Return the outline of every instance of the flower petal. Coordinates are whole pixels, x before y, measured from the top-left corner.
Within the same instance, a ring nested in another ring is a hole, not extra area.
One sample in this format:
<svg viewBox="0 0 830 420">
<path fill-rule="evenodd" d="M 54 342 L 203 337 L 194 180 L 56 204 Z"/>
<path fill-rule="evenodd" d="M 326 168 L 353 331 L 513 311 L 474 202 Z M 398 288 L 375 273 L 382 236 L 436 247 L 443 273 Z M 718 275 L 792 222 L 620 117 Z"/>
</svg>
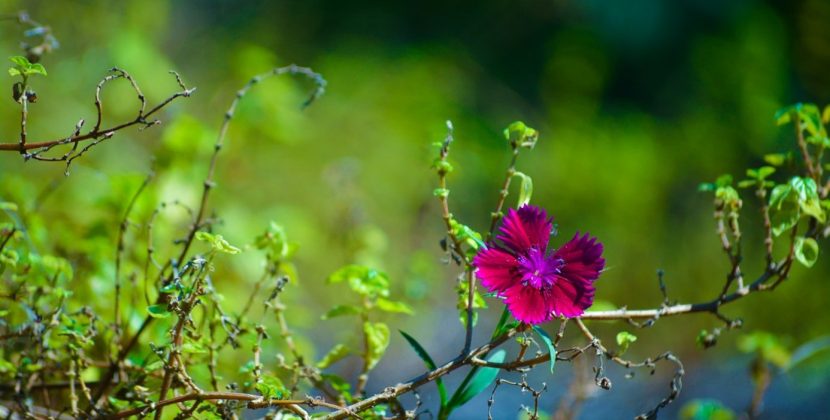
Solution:
<svg viewBox="0 0 830 420">
<path fill-rule="evenodd" d="M 573 280 L 577 280 L 591 282 L 597 279 L 605 264 L 605 260 L 602 256 L 603 246 L 595 237 L 589 237 L 588 233 L 580 237 L 578 231 L 575 236 L 567 243 L 553 253 L 552 258 L 562 259 L 564 263 L 559 276 Z"/>
<path fill-rule="evenodd" d="M 481 280 L 483 285 L 491 292 L 495 292 L 500 293 L 520 282 L 521 278 L 516 272 L 518 265 L 517 259 L 510 253 L 498 247 L 491 247 L 480 251 L 475 257 L 473 261 L 473 266 L 476 267 L 476 275 Z"/>
<path fill-rule="evenodd" d="M 582 315 L 586 309 L 592 305 L 595 292 L 595 288 L 591 281 L 574 278 L 569 278 L 562 276 L 558 276 L 553 286 L 546 297 L 546 301 L 547 307 L 556 317 L 563 316 L 570 318 L 576 317 Z"/>
<path fill-rule="evenodd" d="M 530 324 L 537 324 L 550 320 L 550 313 L 544 294 L 541 290 L 531 287 L 517 285 L 506 290 L 504 294 L 506 298 L 506 304 L 511 314 L 518 320 Z"/>
<path fill-rule="evenodd" d="M 543 209 L 530 205 L 525 205 L 517 210 L 510 209 L 504 218 L 500 229 L 501 234 L 496 237 L 501 241 L 510 249 L 518 253 L 522 253 L 533 247 L 540 250 L 545 250 L 549 240 L 552 228 L 552 220 Z"/>
</svg>

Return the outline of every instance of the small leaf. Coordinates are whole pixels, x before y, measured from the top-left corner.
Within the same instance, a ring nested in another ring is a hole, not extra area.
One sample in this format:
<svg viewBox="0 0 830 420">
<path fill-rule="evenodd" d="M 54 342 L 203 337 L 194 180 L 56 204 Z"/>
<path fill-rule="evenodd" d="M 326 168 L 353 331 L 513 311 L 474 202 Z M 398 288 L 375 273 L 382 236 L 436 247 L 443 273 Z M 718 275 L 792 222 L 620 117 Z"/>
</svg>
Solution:
<svg viewBox="0 0 830 420">
<path fill-rule="evenodd" d="M 555 365 L 557 353 L 555 347 L 551 338 L 543 329 L 536 325 L 533 325 L 532 328 L 539 336 L 547 348 L 548 352 L 550 356 L 550 372 L 553 373 Z"/>
<path fill-rule="evenodd" d="M 386 274 L 362 265 L 348 265 L 338 270 L 328 278 L 328 283 L 337 283 L 346 281 L 352 290 L 361 295 L 372 298 L 380 296 L 386 298 L 389 294 L 389 280 Z"/>
<path fill-rule="evenodd" d="M 242 251 L 238 248 L 229 244 L 221 235 L 217 234 L 212 234 L 204 231 L 200 231 L 195 234 L 196 239 L 209 243 L 214 250 L 220 252 L 231 254 L 237 254 Z"/>
<path fill-rule="evenodd" d="M 352 305 L 336 305 L 331 309 L 320 317 L 324 320 L 329 319 L 336 317 L 348 315 L 357 315 L 363 313 L 363 308 L 358 306 Z"/>
<path fill-rule="evenodd" d="M 533 191 L 533 185 L 531 177 L 521 172 L 516 172 L 513 176 L 521 178 L 521 182 L 519 192 L 517 204 L 517 208 L 529 203 L 531 199 Z"/>
<path fill-rule="evenodd" d="M 402 302 L 389 300 L 384 298 L 378 298 L 375 303 L 378 308 L 383 311 L 393 313 L 402 313 L 411 315 L 414 314 L 413 310 L 406 304 Z"/>
<path fill-rule="evenodd" d="M 800 206 L 798 202 L 798 195 L 790 184 L 781 184 L 775 186 L 770 193 L 770 201 L 769 205 L 771 212 L 771 216 L 772 231 L 775 236 L 779 236 L 782 233 L 788 230 L 797 224 L 801 214 Z"/>
<path fill-rule="evenodd" d="M 616 343 L 620 346 L 620 350 L 619 354 L 622 354 L 626 352 L 629 346 L 637 340 L 637 336 L 626 331 L 620 331 L 616 336 Z"/>
<path fill-rule="evenodd" d="M 709 399 L 697 399 L 691 401 L 683 406 L 680 411 L 679 416 L 680 420 L 733 420 L 737 418 L 734 412 L 718 401 Z"/>
<path fill-rule="evenodd" d="M 794 245 L 795 257 L 798 261 L 808 268 L 813 266 L 818 259 L 819 247 L 815 239 L 811 238 L 797 237 Z"/>
<path fill-rule="evenodd" d="M 23 56 L 13 56 L 9 57 L 10 61 L 16 65 L 24 69 L 29 67 L 32 65 L 31 64 L 27 58 Z"/>
<path fill-rule="evenodd" d="M 401 334 L 425 364 L 428 369 L 434 370 L 438 367 L 426 350 L 411 336 L 403 331 L 399 330 Z M 447 403 L 447 393 L 446 388 L 441 378 L 440 377 L 436 379 L 436 384 L 438 388 L 441 403 L 441 407 L 446 407 Z"/>
<path fill-rule="evenodd" d="M 454 219 L 450 219 L 450 225 L 453 233 L 460 241 L 464 242 L 474 251 L 475 251 L 486 246 L 482 238 L 482 235 L 466 225 L 460 223 Z"/>
<path fill-rule="evenodd" d="M 363 325 L 364 333 L 366 337 L 367 349 L 366 359 L 367 369 L 370 370 L 374 368 L 380 360 L 388 347 L 390 340 L 390 332 L 388 326 L 383 323 L 374 323 L 366 321 Z"/>
<path fill-rule="evenodd" d="M 525 125 L 522 121 L 517 121 L 510 124 L 504 131 L 504 136 L 510 143 L 512 147 L 522 147 L 533 148 L 538 140 L 538 132 L 534 129 Z"/>
<path fill-rule="evenodd" d="M 167 318 L 172 314 L 168 310 L 166 304 L 155 304 L 147 307 L 148 314 L 154 318 Z"/>
<path fill-rule="evenodd" d="M 759 355 L 766 361 L 768 361 L 782 368 L 787 366 L 790 359 L 790 355 L 777 336 L 768 332 L 762 331 L 756 331 L 751 333 L 745 334 L 739 337 L 737 343 L 739 350 L 745 353 L 754 353 Z"/>
<path fill-rule="evenodd" d="M 447 406 L 450 410 L 463 405 L 482 392 L 490 386 L 494 382 L 498 375 L 499 369 L 491 367 L 479 367 L 471 377 L 468 383 L 456 391 Z M 488 362 L 497 363 L 503 363 L 506 354 L 504 350 L 499 350 L 486 359 Z"/>
<path fill-rule="evenodd" d="M 39 63 L 35 63 L 30 66 L 26 71 L 27 74 L 40 74 L 44 76 L 48 76 L 44 66 L 43 65 Z"/>
<path fill-rule="evenodd" d="M 336 344 L 317 364 L 317 368 L 321 369 L 325 369 L 340 360 L 341 360 L 351 354 L 351 350 L 343 344 Z"/>
<path fill-rule="evenodd" d="M 773 166 L 782 166 L 792 160 L 792 156 L 791 152 L 787 152 L 789 153 L 784 153 L 768 154 L 764 156 L 764 161 Z"/>
<path fill-rule="evenodd" d="M 278 400 L 284 398 L 290 394 L 279 378 L 267 375 L 260 378 L 259 382 L 256 384 L 256 388 L 265 399 L 272 400 Z"/>
</svg>

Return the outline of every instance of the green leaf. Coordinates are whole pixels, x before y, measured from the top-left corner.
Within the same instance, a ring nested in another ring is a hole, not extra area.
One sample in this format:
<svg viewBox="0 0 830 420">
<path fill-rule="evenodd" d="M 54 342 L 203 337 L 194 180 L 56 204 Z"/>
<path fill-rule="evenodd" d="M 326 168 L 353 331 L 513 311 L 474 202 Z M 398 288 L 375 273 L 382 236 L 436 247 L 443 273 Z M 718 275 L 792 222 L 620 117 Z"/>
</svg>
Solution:
<svg viewBox="0 0 830 420">
<path fill-rule="evenodd" d="M 9 57 L 10 61 L 16 65 L 24 69 L 28 68 L 32 65 L 31 64 L 27 58 L 23 56 L 13 56 Z"/>
<path fill-rule="evenodd" d="M 616 336 L 616 341 L 620 348 L 619 354 L 621 355 L 625 353 L 630 345 L 637 340 L 637 336 L 626 331 L 620 331 Z"/>
<path fill-rule="evenodd" d="M 274 376 L 266 375 L 260 378 L 256 385 L 256 388 L 265 399 L 270 400 L 277 400 L 285 398 L 290 394 L 280 379 Z"/>
<path fill-rule="evenodd" d="M 516 172 L 513 177 L 519 177 L 521 180 L 517 204 L 517 208 L 529 203 L 533 192 L 533 185 L 531 177 L 521 172 Z"/>
<path fill-rule="evenodd" d="M 383 323 L 373 323 L 368 321 L 363 323 L 363 328 L 366 338 L 367 350 L 366 359 L 367 369 L 370 370 L 374 368 L 380 360 L 388 347 L 390 340 L 390 332 L 388 326 Z"/>
<path fill-rule="evenodd" d="M 357 315 L 361 314 L 364 310 L 363 308 L 355 305 L 336 305 L 331 309 L 320 317 L 324 320 L 329 319 L 336 317 L 348 315 Z"/>
<path fill-rule="evenodd" d="M 469 382 L 458 389 L 454 394 L 447 405 L 449 410 L 462 406 L 489 387 L 494 382 L 498 375 L 500 369 L 489 367 L 478 367 L 476 371 L 470 378 Z M 498 363 L 503 363 L 506 354 L 504 350 L 499 350 L 487 358 L 487 362 Z"/>
<path fill-rule="evenodd" d="M 785 369 L 789 370 L 794 368 L 818 353 L 830 350 L 830 336 L 824 336 L 812 340 L 800 346 L 793 352 Z"/>
<path fill-rule="evenodd" d="M 798 195 L 790 184 L 781 184 L 776 186 L 771 190 L 770 197 L 770 216 L 773 234 L 777 236 L 793 227 L 797 224 L 801 214 Z"/>
<path fill-rule="evenodd" d="M 821 206 L 818 194 L 818 188 L 815 182 L 812 178 L 794 177 L 790 179 L 790 184 L 795 192 L 798 194 L 798 202 L 802 212 L 815 218 L 821 223 L 825 223 L 825 213 Z"/>
<path fill-rule="evenodd" d="M 389 300 L 384 298 L 378 298 L 375 303 L 378 308 L 383 311 L 393 313 L 402 313 L 410 315 L 414 315 L 414 311 L 406 304 L 402 302 Z"/>
<path fill-rule="evenodd" d="M 386 274 L 362 265 L 348 265 L 338 270 L 328 278 L 328 283 L 334 283 L 347 282 L 352 290 L 361 295 L 372 298 L 380 296 L 386 298 L 389 294 L 389 281 Z"/>
<path fill-rule="evenodd" d="M 38 63 L 34 63 L 27 69 L 26 73 L 29 74 L 40 74 L 44 76 L 48 76 L 44 66 L 42 64 Z"/>
<path fill-rule="evenodd" d="M 526 125 L 522 121 L 517 121 L 510 124 L 504 131 L 504 136 L 510 143 L 512 147 L 522 147 L 533 148 L 538 140 L 538 131 Z"/>
<path fill-rule="evenodd" d="M 691 401 L 683 406 L 680 411 L 679 418 L 682 420 L 733 420 L 737 418 L 735 413 L 718 401 L 709 399 L 697 399 Z"/>
<path fill-rule="evenodd" d="M 543 342 L 547 348 L 548 352 L 550 356 L 550 372 L 553 373 L 555 365 L 557 353 L 553 342 L 550 336 L 543 329 L 536 325 L 533 325 L 532 328 L 537 334 Z"/>
<path fill-rule="evenodd" d="M 285 229 L 280 225 L 272 221 L 266 231 L 255 239 L 254 245 L 257 249 L 264 250 L 268 253 L 269 259 L 281 261 L 290 257 L 292 252 L 296 248 L 289 243 Z"/>
<path fill-rule="evenodd" d="M 808 268 L 813 266 L 818 259 L 819 247 L 815 239 L 811 238 L 797 237 L 794 245 L 795 257 L 798 261 Z"/>
<path fill-rule="evenodd" d="M 762 180 L 766 179 L 769 176 L 773 174 L 777 170 L 771 166 L 764 166 L 757 169 L 747 169 L 747 176 L 753 179 Z"/>
<path fill-rule="evenodd" d="M 461 242 L 465 242 L 472 250 L 476 251 L 485 246 L 482 235 L 466 225 L 460 223 L 454 219 L 450 219 L 450 225 L 453 233 Z"/>
<path fill-rule="evenodd" d="M 343 344 L 336 344 L 317 364 L 317 368 L 321 369 L 325 369 L 340 360 L 341 360 L 351 354 L 351 350 Z"/>
<path fill-rule="evenodd" d="M 782 153 L 775 154 L 768 154 L 764 156 L 764 161 L 771 165 L 776 166 L 781 166 L 785 164 L 791 157 L 790 153 L 786 154 Z"/>
<path fill-rule="evenodd" d="M 238 248 L 229 244 L 221 235 L 217 234 L 212 234 L 204 231 L 200 231 L 195 234 L 196 239 L 210 244 L 213 250 L 229 254 L 237 254 L 242 251 Z"/>
<path fill-rule="evenodd" d="M 17 212 L 18 208 L 17 204 L 10 202 L 0 202 L 0 210 L 6 211 Z"/>
<path fill-rule="evenodd" d="M 429 370 L 434 370 L 438 367 L 426 350 L 411 336 L 403 331 L 399 330 L 400 333 L 421 359 Z M 436 379 L 436 384 L 438 388 L 441 403 L 441 407 L 446 407 L 447 403 L 447 393 L 446 388 L 441 378 L 440 377 Z"/>
<path fill-rule="evenodd" d="M 745 334 L 739 337 L 737 343 L 738 349 L 745 353 L 755 353 L 762 357 L 764 360 L 783 368 L 789 364 L 790 358 L 789 353 L 776 335 L 763 331 L 756 331 L 751 333 Z"/>
<path fill-rule="evenodd" d="M 154 318 L 166 318 L 170 316 L 172 312 L 169 312 L 166 304 L 155 304 L 147 307 L 148 314 Z"/>
<path fill-rule="evenodd" d="M 506 306 L 504 306 L 502 313 L 498 322 L 495 328 L 491 337 L 491 340 L 499 337 L 514 327 L 519 324 L 516 322 L 508 322 L 510 318 L 510 313 Z"/>
</svg>

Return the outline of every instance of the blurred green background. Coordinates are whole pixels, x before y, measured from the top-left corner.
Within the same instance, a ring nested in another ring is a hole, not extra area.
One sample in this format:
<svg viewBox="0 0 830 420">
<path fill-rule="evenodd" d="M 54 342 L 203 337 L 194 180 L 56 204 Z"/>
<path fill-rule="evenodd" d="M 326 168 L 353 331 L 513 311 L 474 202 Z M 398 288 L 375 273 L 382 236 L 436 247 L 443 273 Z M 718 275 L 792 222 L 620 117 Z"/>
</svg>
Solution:
<svg viewBox="0 0 830 420">
<path fill-rule="evenodd" d="M 50 25 L 62 46 L 43 60 L 50 76 L 33 81 L 40 98 L 30 113 L 30 140 L 66 137 L 80 117 L 94 121 L 93 89 L 109 67 L 118 66 L 133 74 L 152 104 L 178 89 L 168 70 L 176 70 L 197 93 L 164 109 L 161 126 L 122 132 L 75 162 L 67 178 L 61 164 L 23 162 L 15 152 L 0 155 L 0 199 L 18 202 L 26 212 L 34 246 L 66 257 L 76 265 L 77 294 L 107 309 L 117 226 L 127 200 L 155 161 L 156 178 L 135 217 L 142 222 L 160 201 L 196 204 L 218 126 L 234 93 L 251 75 L 291 63 L 310 66 L 329 80 L 327 94 L 305 111 L 299 107 L 312 87 L 306 80 L 274 79 L 255 89 L 242 103 L 217 167 L 218 186 L 210 204 L 222 222 L 216 229 L 235 245 L 249 244 L 272 220 L 282 224 L 299 247 L 296 256 L 300 282 L 285 295 L 294 327 L 308 339 L 301 345 L 318 355 L 355 333 L 348 319 L 319 322 L 318 315 L 344 299 L 343 289 L 323 283 L 328 274 L 348 262 L 368 263 L 389 273 L 395 295 L 413 304 L 418 316 L 389 319 L 390 324 L 413 334 L 440 356 L 452 357 L 464 340 L 454 310 L 454 268 L 441 264 L 442 220 L 432 191 L 437 180 L 429 167 L 449 118 L 457 129 L 450 159 L 457 170 L 449 177 L 453 214 L 476 229 L 485 230 L 510 154 L 500 130 L 519 119 L 542 132 L 536 149 L 519 157 L 519 169 L 534 178 L 533 202 L 554 213 L 564 242 L 577 230 L 591 232 L 605 244 L 608 270 L 598 282 L 597 299 L 634 308 L 660 305 L 655 270 L 664 268 L 670 299 L 686 302 L 709 300 L 719 292 L 729 266 L 715 235 L 710 196 L 696 192 L 698 183 L 763 164 L 762 155 L 792 149 L 792 129 L 775 127 L 772 114 L 781 107 L 799 101 L 825 104 L 830 98 L 829 2 L 818 0 L 780 1 L 496 1 L 460 2 L 187 1 L 127 0 L 118 2 L 5 0 L 0 13 L 28 10 L 34 19 Z M 717 347 L 705 351 L 694 345 L 698 330 L 720 326 L 715 318 L 702 315 L 661 321 L 640 335 L 631 357 L 645 357 L 670 348 L 684 358 L 690 377 L 678 406 L 694 397 L 719 398 L 736 410 L 745 409 L 752 392 L 746 357 L 735 349 L 736 332 L 725 333 Z M 797 265 L 790 280 L 773 294 L 756 295 L 724 309 L 726 316 L 744 318 L 744 332 L 761 329 L 777 333 L 789 349 L 828 333 L 829 262 L 823 257 L 810 271 Z M 766 415 L 826 410 L 830 403 L 813 398 L 827 382 L 826 364 L 818 364 L 776 379 Z M 666 383 L 643 375 L 591 400 L 582 417 L 593 418 L 610 409 L 633 413 L 658 401 Z M 261 256 L 253 251 L 222 261 L 214 281 L 231 302 L 244 300 L 261 269 Z M 420 372 L 420 363 L 397 336 L 371 384 L 378 388 Z M 746 193 L 743 223 L 748 245 L 745 271 L 750 279 L 762 271 L 756 198 Z M 108 85 L 104 101 L 109 122 L 133 119 L 136 101 L 126 85 Z M 159 255 L 186 227 L 185 212 L 170 209 L 159 220 Z M 20 111 L 7 94 L 0 103 L 0 130 L 4 142 L 16 142 Z M 0 43 L 4 56 L 18 55 L 22 29 L 12 21 L 2 21 Z M 570 379 L 567 366 L 554 377 L 541 378 L 552 385 L 549 412 Z M 484 340 L 501 307 L 493 300 L 477 339 Z M 625 324 L 596 324 L 601 337 L 610 340 Z M 487 406 L 483 400 L 466 413 L 473 418 Z"/>
</svg>

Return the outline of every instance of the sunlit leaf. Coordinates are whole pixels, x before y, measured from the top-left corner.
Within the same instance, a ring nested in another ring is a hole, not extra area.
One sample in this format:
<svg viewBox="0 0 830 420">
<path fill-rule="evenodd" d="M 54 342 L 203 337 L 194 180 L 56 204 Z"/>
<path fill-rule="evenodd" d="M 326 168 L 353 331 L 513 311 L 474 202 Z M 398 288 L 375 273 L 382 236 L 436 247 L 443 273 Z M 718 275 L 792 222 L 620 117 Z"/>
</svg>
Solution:
<svg viewBox="0 0 830 420">
<path fill-rule="evenodd" d="M 818 259 L 819 249 L 819 245 L 815 239 L 811 238 L 798 237 L 795 241 L 794 248 L 795 258 L 806 267 L 812 267 Z"/>
<path fill-rule="evenodd" d="M 363 327 L 367 345 L 366 364 L 368 369 L 373 369 L 381 359 L 389 344 L 390 340 L 390 331 L 387 325 L 383 323 L 364 322 Z"/>
<path fill-rule="evenodd" d="M 336 344 L 317 364 L 318 369 L 325 369 L 340 360 L 341 360 L 351 354 L 351 350 L 343 344 Z"/>
</svg>

